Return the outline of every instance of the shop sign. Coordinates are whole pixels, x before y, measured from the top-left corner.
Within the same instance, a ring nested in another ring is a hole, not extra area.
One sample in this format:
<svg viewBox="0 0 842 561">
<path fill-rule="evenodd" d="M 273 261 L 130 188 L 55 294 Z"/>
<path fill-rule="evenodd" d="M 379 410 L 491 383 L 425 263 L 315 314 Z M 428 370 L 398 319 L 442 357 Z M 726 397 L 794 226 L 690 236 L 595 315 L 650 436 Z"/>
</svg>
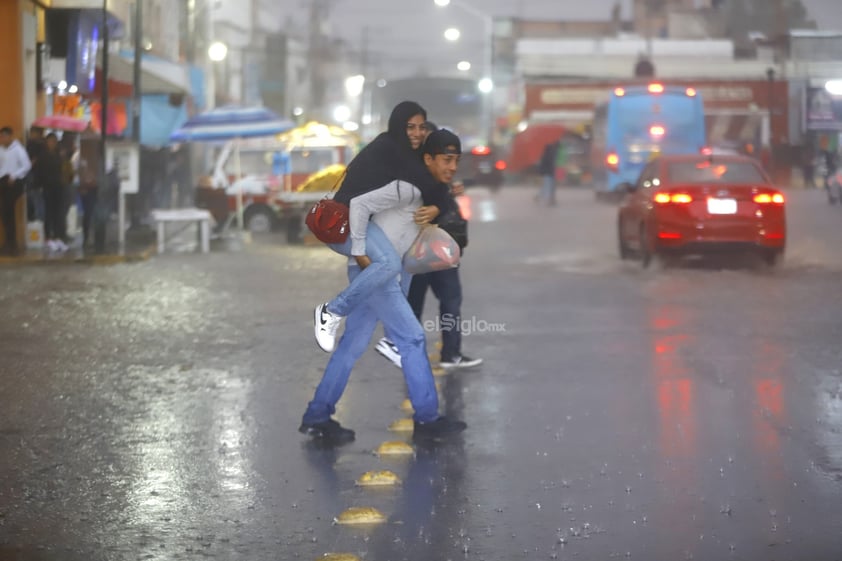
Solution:
<svg viewBox="0 0 842 561">
<path fill-rule="evenodd" d="M 808 88 L 806 101 L 805 114 L 806 128 L 809 130 L 842 130 L 842 96 L 835 96 L 830 93 L 824 88 Z"/>
</svg>

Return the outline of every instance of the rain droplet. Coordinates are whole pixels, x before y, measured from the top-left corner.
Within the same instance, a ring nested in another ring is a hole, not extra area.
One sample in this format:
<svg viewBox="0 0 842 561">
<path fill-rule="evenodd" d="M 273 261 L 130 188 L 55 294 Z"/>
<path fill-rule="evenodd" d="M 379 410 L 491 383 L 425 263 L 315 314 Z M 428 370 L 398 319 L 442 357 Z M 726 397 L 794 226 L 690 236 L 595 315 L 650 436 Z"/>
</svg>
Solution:
<svg viewBox="0 0 842 561">
<path fill-rule="evenodd" d="M 625 490 L 627 494 L 630 494 L 631 492 L 631 488 L 630 486 L 626 486 Z"/>
<path fill-rule="evenodd" d="M 536 503 L 536 507 L 539 511 L 542 507 L 540 503 Z"/>
</svg>

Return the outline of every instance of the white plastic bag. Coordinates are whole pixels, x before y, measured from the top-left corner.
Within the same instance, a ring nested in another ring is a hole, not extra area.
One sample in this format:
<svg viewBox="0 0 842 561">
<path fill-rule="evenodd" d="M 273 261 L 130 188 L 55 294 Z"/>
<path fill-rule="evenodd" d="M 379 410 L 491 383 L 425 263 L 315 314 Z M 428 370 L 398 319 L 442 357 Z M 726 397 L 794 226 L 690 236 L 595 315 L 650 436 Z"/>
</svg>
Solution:
<svg viewBox="0 0 842 561">
<path fill-rule="evenodd" d="M 415 240 L 403 257 L 403 266 L 406 271 L 413 274 L 420 274 L 452 268 L 459 265 L 461 252 L 458 244 L 447 232 L 435 225 L 427 225 L 422 228 Z"/>
<path fill-rule="evenodd" d="M 45 240 L 44 239 L 44 233 L 43 222 L 35 220 L 27 223 L 26 234 L 26 247 L 32 249 L 39 249 L 44 247 Z"/>
</svg>

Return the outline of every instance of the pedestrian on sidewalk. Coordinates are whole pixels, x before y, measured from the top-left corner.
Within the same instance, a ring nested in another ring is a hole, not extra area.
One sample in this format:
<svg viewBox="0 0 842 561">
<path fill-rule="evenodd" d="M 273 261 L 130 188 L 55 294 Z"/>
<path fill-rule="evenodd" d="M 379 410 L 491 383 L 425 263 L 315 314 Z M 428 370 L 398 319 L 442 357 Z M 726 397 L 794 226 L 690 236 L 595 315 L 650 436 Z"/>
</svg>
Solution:
<svg viewBox="0 0 842 561">
<path fill-rule="evenodd" d="M 65 207 L 66 187 L 64 182 L 63 163 L 62 156 L 59 150 L 58 139 L 53 132 L 46 136 L 44 149 L 39 157 L 36 167 L 36 180 L 43 190 L 45 206 L 44 235 L 48 251 L 62 253 L 68 250 L 66 243 L 66 218 Z"/>
<path fill-rule="evenodd" d="M 341 426 L 332 416 L 347 384 L 353 366 L 368 348 L 379 319 L 383 324 L 386 334 L 396 345 L 402 357 L 402 366 L 409 399 L 414 409 L 414 439 L 433 439 L 459 433 L 467 427 L 465 423 L 440 415 L 435 383 L 426 348 L 426 336 L 406 297 L 411 275 L 403 271 L 374 290 L 365 301 L 352 309 L 347 317 L 344 331 L 328 363 L 322 378 L 303 416 L 299 431 L 316 439 L 339 444 L 355 440 L 355 431 Z M 396 180 L 380 188 L 360 195 L 353 200 L 352 212 L 367 213 L 398 255 L 403 255 L 412 244 L 421 226 L 430 222 L 429 210 L 422 202 L 421 190 L 406 181 Z M 424 144 L 425 157 L 445 157 L 455 162 L 452 133 L 441 131 L 440 139 Z M 349 260 L 348 275 L 351 284 L 361 273 L 363 265 L 353 258 Z"/>
<path fill-rule="evenodd" d="M 13 128 L 7 126 L 0 129 L 0 146 L 4 147 L 4 152 L 0 158 L 0 206 L 2 206 L 2 218 L 4 226 L 5 237 L 2 252 L 15 256 L 20 252 L 17 239 L 17 226 L 16 205 L 19 198 L 24 193 L 24 181 L 31 168 L 31 163 L 25 149 L 18 140 L 14 138 Z"/>
</svg>

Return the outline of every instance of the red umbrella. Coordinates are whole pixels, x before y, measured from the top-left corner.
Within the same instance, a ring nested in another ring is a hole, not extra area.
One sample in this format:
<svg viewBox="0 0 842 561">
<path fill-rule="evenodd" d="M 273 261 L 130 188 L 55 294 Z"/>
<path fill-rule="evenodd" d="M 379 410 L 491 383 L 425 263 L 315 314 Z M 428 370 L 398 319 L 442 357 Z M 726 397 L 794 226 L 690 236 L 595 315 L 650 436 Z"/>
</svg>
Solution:
<svg viewBox="0 0 842 561">
<path fill-rule="evenodd" d="M 66 115 L 48 115 L 36 119 L 31 125 L 47 129 L 76 132 L 81 132 L 87 129 L 89 125 L 89 121 Z"/>
<path fill-rule="evenodd" d="M 515 135 L 511 143 L 510 153 L 507 159 L 508 170 L 512 172 L 524 171 L 531 166 L 538 164 L 546 144 L 559 140 L 567 129 L 565 125 L 558 123 L 551 123 L 532 123 L 523 131 Z"/>
</svg>

